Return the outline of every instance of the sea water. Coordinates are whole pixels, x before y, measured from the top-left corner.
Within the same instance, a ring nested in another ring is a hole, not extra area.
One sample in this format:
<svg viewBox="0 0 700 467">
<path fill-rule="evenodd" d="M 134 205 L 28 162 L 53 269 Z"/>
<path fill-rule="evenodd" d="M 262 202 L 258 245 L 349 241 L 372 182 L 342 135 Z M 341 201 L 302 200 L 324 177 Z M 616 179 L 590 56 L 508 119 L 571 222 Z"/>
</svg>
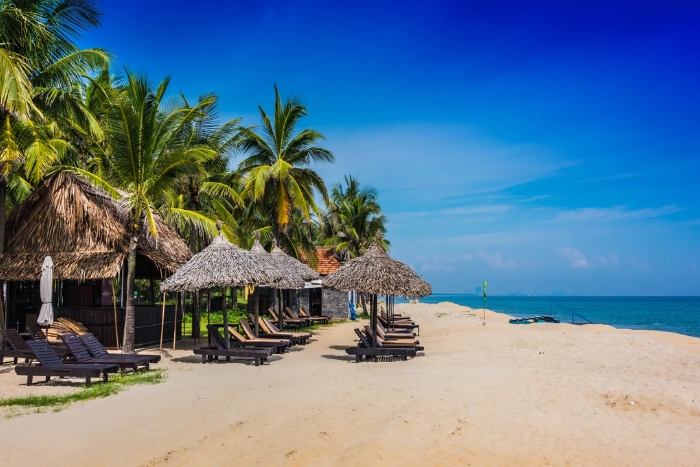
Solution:
<svg viewBox="0 0 700 467">
<path fill-rule="evenodd" d="M 541 315 L 551 315 L 562 322 L 584 323 L 588 320 L 594 323 L 611 325 L 620 328 L 668 331 L 696 337 L 700 337 L 700 297 L 566 297 L 526 296 L 489 296 L 486 301 L 486 308 L 495 311 L 518 317 Z M 483 308 L 484 302 L 482 296 L 451 294 L 435 294 L 419 300 L 424 303 L 451 302 L 476 309 Z M 406 302 L 397 298 L 396 303 Z"/>
</svg>

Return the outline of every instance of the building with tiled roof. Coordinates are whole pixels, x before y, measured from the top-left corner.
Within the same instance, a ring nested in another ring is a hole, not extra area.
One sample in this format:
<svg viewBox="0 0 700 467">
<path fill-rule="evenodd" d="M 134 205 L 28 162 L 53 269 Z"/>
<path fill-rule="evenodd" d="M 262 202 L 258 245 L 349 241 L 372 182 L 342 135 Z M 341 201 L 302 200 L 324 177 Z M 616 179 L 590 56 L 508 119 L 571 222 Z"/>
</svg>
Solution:
<svg viewBox="0 0 700 467">
<path fill-rule="evenodd" d="M 313 316 L 317 316 L 321 315 L 346 319 L 349 317 L 349 309 L 348 305 L 349 301 L 348 293 L 327 289 L 322 287 L 322 278 L 340 268 L 342 264 L 330 248 L 317 247 L 316 251 L 318 258 L 318 262 L 315 268 L 308 263 L 304 257 L 300 258 L 303 262 L 317 271 L 321 277 L 321 285 L 314 284 L 309 288 L 300 291 L 298 298 L 299 305 L 309 312 Z"/>
<path fill-rule="evenodd" d="M 318 258 L 318 263 L 315 268 L 308 263 L 305 258 L 302 257 L 302 261 L 317 271 L 322 276 L 326 276 L 341 267 L 341 263 L 340 262 L 330 248 L 317 247 L 316 250 Z"/>
</svg>

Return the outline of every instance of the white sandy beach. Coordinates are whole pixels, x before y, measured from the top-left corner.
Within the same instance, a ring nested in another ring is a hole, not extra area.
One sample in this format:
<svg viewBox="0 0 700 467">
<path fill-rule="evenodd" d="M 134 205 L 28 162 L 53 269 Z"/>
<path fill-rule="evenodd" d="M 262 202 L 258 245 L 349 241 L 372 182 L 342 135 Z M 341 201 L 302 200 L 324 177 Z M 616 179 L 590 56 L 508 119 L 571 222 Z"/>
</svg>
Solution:
<svg viewBox="0 0 700 467">
<path fill-rule="evenodd" d="M 33 413 L 0 419 L 0 465 L 11 466 L 38 463 L 99 466 L 212 465 L 358 466 L 363 465 L 412 466 L 495 465 L 686 466 L 698 465 L 700 422 L 700 339 L 660 332 L 618 330 L 600 325 L 579 327 L 565 324 L 509 325 L 505 315 L 487 312 L 487 326 L 467 308 L 451 304 L 397 306 L 397 312 L 409 314 L 422 325 L 420 340 L 427 350 L 414 360 L 356 364 L 342 349 L 353 344 L 353 322 L 320 330 L 310 344 L 272 358 L 269 365 L 258 367 L 239 362 L 202 365 L 190 352 L 178 349 L 157 366 L 168 367 L 168 379 L 160 385 L 134 387 L 113 397 L 74 404 L 59 412 Z M 6 364 L 0 370 L 0 397 L 73 390 L 68 387 L 30 387 Z"/>
</svg>

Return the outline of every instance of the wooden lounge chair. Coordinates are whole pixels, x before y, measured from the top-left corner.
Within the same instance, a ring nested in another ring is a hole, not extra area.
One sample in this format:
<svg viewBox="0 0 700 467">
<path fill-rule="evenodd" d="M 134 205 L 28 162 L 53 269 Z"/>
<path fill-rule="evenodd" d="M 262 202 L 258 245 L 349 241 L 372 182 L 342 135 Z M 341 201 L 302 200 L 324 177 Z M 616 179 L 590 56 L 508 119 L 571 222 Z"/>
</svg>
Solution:
<svg viewBox="0 0 700 467">
<path fill-rule="evenodd" d="M 383 341 L 392 342 L 405 342 L 417 344 L 421 343 L 417 340 L 416 340 L 414 335 L 402 334 L 404 335 L 396 335 L 402 333 L 387 334 L 378 324 L 377 329 L 377 334 Z"/>
<path fill-rule="evenodd" d="M 377 324 L 378 331 L 381 330 L 383 334 L 384 334 L 388 337 L 403 338 L 415 338 L 416 334 L 410 329 L 405 329 L 399 330 L 389 331 L 383 326 L 381 322 L 378 321 Z"/>
<path fill-rule="evenodd" d="M 262 323 L 261 321 L 260 325 L 272 334 L 276 333 L 280 333 L 279 327 L 278 329 L 275 324 L 271 322 L 266 318 L 261 318 Z M 293 336 L 300 337 L 304 339 L 304 343 L 313 335 L 309 332 L 289 332 Z"/>
<path fill-rule="evenodd" d="M 330 317 L 324 316 L 310 316 L 301 306 L 299 309 L 299 313 L 300 317 L 304 318 L 311 319 L 314 323 L 317 322 L 321 324 L 326 324 L 330 321 Z"/>
<path fill-rule="evenodd" d="M 4 357 L 12 358 L 15 364 L 17 364 L 19 358 L 25 359 L 25 363 L 30 363 L 34 357 L 34 354 L 31 348 L 15 329 L 11 328 L 1 331 L 5 338 L 5 345 L 10 347 L 5 349 L 0 349 L 0 365 L 4 364 Z"/>
<path fill-rule="evenodd" d="M 296 337 L 289 333 L 272 333 L 266 332 L 261 326 L 261 331 L 265 334 L 270 338 L 286 339 L 291 341 L 293 345 L 305 343 L 305 339 L 301 337 Z M 249 339 L 255 339 L 257 338 L 249 323 L 245 318 L 241 318 L 239 321 L 244 332 Z"/>
<path fill-rule="evenodd" d="M 45 332 L 45 328 L 41 328 L 39 325 L 28 324 L 25 328 L 30 335 L 30 340 L 46 340 L 59 357 L 64 360 L 67 354 L 69 353 L 67 348 L 62 342 L 53 340 L 49 340 Z"/>
<path fill-rule="evenodd" d="M 118 354 L 112 354 L 107 351 L 92 333 L 87 333 L 79 336 L 83 344 L 87 349 L 91 356 L 95 357 L 118 356 Z M 160 355 L 152 354 L 135 354 L 136 357 L 149 359 L 149 363 L 156 363 L 160 361 L 161 357 Z"/>
<path fill-rule="evenodd" d="M 380 356 L 385 356 L 401 358 L 403 360 L 407 360 L 408 357 L 415 358 L 417 350 L 415 348 L 403 347 L 385 347 L 378 344 L 378 346 L 373 348 L 370 341 L 359 329 L 354 329 L 359 339 L 358 347 L 350 347 L 346 349 L 346 353 L 355 356 L 357 362 L 362 361 L 363 357 L 367 360 L 373 360 Z"/>
<path fill-rule="evenodd" d="M 120 368 L 115 364 L 63 364 L 51 347 L 45 340 L 31 340 L 27 342 L 34 354 L 36 358 L 41 364 L 40 366 L 15 366 L 15 371 L 17 375 L 27 376 L 27 386 L 31 385 L 34 376 L 45 376 L 47 383 L 52 376 L 63 377 L 78 377 L 86 379 L 86 386 L 90 386 L 92 377 L 93 378 L 102 376 L 104 383 L 108 382 L 108 374 L 117 372 Z"/>
<path fill-rule="evenodd" d="M 238 347 L 226 349 L 224 338 L 216 327 L 209 329 L 212 339 L 212 343 L 210 347 L 197 349 L 193 349 L 193 353 L 202 356 L 202 363 L 206 363 L 206 361 L 218 360 L 221 357 L 225 357 L 226 361 L 230 361 L 231 357 L 253 358 L 256 366 L 258 366 L 266 361 L 268 357 L 272 355 L 274 351 L 273 347 L 256 348 Z"/>
<path fill-rule="evenodd" d="M 386 340 L 381 337 L 377 334 L 377 341 L 381 346 L 386 347 L 407 347 L 414 348 L 418 351 L 423 351 L 424 347 L 420 346 L 418 341 L 400 340 Z M 372 333 L 370 326 L 365 326 L 364 330 L 369 339 L 371 339 Z"/>
<path fill-rule="evenodd" d="M 286 327 L 292 327 L 298 329 L 303 326 L 309 325 L 309 321 L 296 318 L 285 318 L 284 323 Z M 275 322 L 279 322 L 279 316 L 273 308 L 269 308 L 268 313 Z"/>
<path fill-rule="evenodd" d="M 313 318 L 306 316 L 306 317 L 299 315 L 295 315 L 293 311 L 289 307 L 285 307 L 285 322 L 290 319 L 293 320 L 299 320 L 303 321 L 303 326 L 308 326 L 314 324 L 317 321 Z"/>
<path fill-rule="evenodd" d="M 147 370 L 149 369 L 150 361 L 148 357 L 144 356 L 124 354 L 111 354 L 101 357 L 92 357 L 82 342 L 79 336 L 75 334 L 64 334 L 60 337 L 78 363 L 117 364 L 121 370 L 130 369 L 136 371 L 140 366 Z"/>
<path fill-rule="evenodd" d="M 391 322 L 387 321 L 386 316 L 383 314 L 378 317 L 380 323 L 382 323 L 387 329 L 391 330 L 392 328 L 397 329 L 416 329 L 418 335 L 420 335 L 420 327 L 419 325 L 408 320 Z"/>
<path fill-rule="evenodd" d="M 260 347 L 269 347 L 274 349 L 275 353 L 284 353 L 288 347 L 292 345 L 291 341 L 282 339 L 265 339 L 263 338 L 249 339 L 239 333 L 234 327 L 229 325 L 228 328 L 230 347 L 249 347 L 253 348 Z M 210 334 L 218 332 L 218 325 L 214 324 L 209 324 L 207 328 Z"/>
</svg>

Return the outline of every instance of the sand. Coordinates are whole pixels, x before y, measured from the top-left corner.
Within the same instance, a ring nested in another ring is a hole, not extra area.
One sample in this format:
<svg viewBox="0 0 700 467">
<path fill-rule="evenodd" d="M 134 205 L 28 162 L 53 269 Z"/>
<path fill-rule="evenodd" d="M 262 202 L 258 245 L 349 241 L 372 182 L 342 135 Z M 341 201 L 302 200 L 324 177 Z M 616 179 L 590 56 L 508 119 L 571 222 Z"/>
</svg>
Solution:
<svg viewBox="0 0 700 467">
<path fill-rule="evenodd" d="M 0 465 L 28 465 L 49 455 L 51 464 L 103 466 L 270 465 L 295 466 L 373 465 L 398 466 L 434 466 L 563 465 L 620 466 L 698 465 L 700 424 L 700 340 L 670 333 L 617 330 L 607 326 L 575 326 L 564 324 L 509 325 L 506 316 L 487 311 L 487 326 L 467 308 L 450 304 L 428 305 L 398 305 L 396 311 L 409 314 L 422 325 L 420 340 L 427 352 L 412 360 L 357 364 L 344 353 L 344 347 L 353 343 L 352 322 L 320 330 L 310 344 L 273 359 L 270 364 L 259 368 L 240 362 L 203 365 L 186 350 L 172 352 L 160 366 L 168 367 L 168 380 L 160 385 L 135 387 L 108 398 L 72 405 L 59 412 L 35 413 L 0 419 Z M 18 394 L 72 391 L 72 387 L 28 387 L 6 364 L 0 371 L 0 398 Z"/>
</svg>

